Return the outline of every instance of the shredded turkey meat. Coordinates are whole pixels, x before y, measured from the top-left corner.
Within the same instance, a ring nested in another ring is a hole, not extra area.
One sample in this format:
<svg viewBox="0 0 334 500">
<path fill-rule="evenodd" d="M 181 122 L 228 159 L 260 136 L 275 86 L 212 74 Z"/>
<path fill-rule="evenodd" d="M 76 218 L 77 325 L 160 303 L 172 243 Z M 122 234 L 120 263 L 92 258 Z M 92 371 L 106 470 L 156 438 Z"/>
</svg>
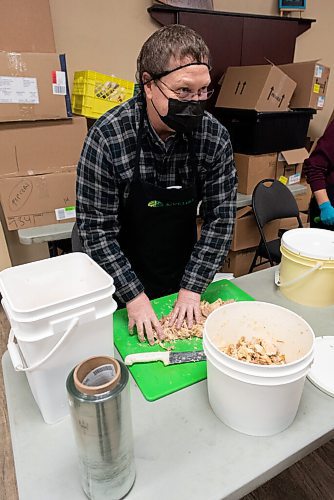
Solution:
<svg viewBox="0 0 334 500">
<path fill-rule="evenodd" d="M 160 321 L 165 335 L 164 343 L 182 339 L 188 339 L 196 337 L 201 339 L 203 335 L 203 329 L 205 320 L 209 315 L 213 311 L 223 305 L 234 302 L 234 300 L 230 300 L 224 301 L 220 298 L 215 301 L 216 302 L 210 303 L 206 301 L 201 301 L 200 308 L 201 306 L 201 314 L 202 316 L 200 322 L 194 324 L 192 328 L 189 328 L 185 319 L 183 322 L 180 329 L 177 329 L 174 324 L 171 328 L 169 325 L 169 321 L 172 313 L 162 317 Z"/>
<path fill-rule="evenodd" d="M 286 363 L 285 355 L 280 353 L 276 345 L 265 341 L 260 338 L 253 337 L 251 340 L 247 341 L 243 335 L 235 344 L 232 343 L 221 347 L 220 350 L 226 354 L 241 361 L 248 362 L 253 364 L 268 365 L 281 365 Z"/>
</svg>

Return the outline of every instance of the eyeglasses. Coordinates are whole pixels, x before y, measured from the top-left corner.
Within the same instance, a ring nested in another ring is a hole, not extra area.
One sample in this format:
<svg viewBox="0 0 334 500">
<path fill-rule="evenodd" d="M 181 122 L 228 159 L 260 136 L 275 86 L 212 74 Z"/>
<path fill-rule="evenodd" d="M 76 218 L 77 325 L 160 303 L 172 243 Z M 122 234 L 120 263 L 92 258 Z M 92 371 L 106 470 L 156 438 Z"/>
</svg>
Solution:
<svg viewBox="0 0 334 500">
<path fill-rule="evenodd" d="M 200 101 L 201 100 L 207 100 L 213 95 L 214 91 L 213 89 L 211 90 L 205 89 L 201 89 L 196 92 L 192 92 L 187 89 L 174 90 L 169 87 L 165 82 L 160 79 L 158 79 L 164 86 L 174 94 L 176 95 L 179 100 L 182 100 L 187 101 L 191 100 L 195 97 L 198 97 Z"/>
</svg>

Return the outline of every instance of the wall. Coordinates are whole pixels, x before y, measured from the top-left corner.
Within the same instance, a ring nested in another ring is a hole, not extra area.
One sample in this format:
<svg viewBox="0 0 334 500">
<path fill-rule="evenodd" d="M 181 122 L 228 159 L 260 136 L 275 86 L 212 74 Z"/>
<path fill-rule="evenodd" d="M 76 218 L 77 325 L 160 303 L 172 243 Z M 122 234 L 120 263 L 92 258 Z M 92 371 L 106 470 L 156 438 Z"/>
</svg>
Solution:
<svg viewBox="0 0 334 500">
<path fill-rule="evenodd" d="M 152 0 L 100 0 L 96 1 L 88 0 L 50 0 L 50 4 L 53 21 L 57 52 L 66 52 L 68 68 L 70 72 L 89 69 L 108 74 L 114 74 L 125 79 L 134 80 L 136 68 L 136 60 L 140 49 L 143 43 L 158 26 L 151 18 L 147 12 L 147 8 L 152 5 Z"/>
<path fill-rule="evenodd" d="M 147 13 L 147 8 L 152 4 L 152 0 L 101 0 L 94 2 L 90 0 L 50 0 L 57 51 L 66 53 L 71 82 L 75 70 L 89 69 L 133 80 L 136 68 L 136 59 L 141 46 L 146 39 L 158 26 Z M 324 64 L 331 66 L 332 70 L 325 109 L 317 114 L 311 123 L 310 134 L 313 138 L 322 134 L 334 107 L 334 59 L 332 27 L 334 23 L 333 0 L 307 0 L 307 10 L 302 15 L 316 20 L 309 31 L 297 38 L 295 61 L 300 61 L 321 58 Z M 214 0 L 215 10 L 270 15 L 277 15 L 278 0 L 232 0 Z"/>
</svg>

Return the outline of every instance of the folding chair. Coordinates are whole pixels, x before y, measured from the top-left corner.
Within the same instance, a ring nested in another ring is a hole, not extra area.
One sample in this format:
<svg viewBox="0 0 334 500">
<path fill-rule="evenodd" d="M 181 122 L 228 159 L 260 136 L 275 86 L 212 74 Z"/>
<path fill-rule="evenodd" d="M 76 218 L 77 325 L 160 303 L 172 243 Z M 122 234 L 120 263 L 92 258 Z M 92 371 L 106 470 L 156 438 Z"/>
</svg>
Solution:
<svg viewBox="0 0 334 500">
<path fill-rule="evenodd" d="M 279 181 L 272 179 L 265 179 L 260 181 L 254 189 L 252 197 L 252 207 L 261 238 L 251 265 L 249 271 L 250 274 L 256 266 L 261 265 L 265 262 L 270 262 L 270 265 L 273 266 L 281 262 L 280 241 L 281 239 L 278 235 L 277 239 L 267 241 L 265 236 L 264 229 L 266 224 L 274 220 L 296 217 L 298 223 L 298 227 L 303 227 L 299 214 L 299 209 L 295 199 L 289 188 Z M 257 264 L 257 261 L 259 257 L 268 259 Z"/>
</svg>

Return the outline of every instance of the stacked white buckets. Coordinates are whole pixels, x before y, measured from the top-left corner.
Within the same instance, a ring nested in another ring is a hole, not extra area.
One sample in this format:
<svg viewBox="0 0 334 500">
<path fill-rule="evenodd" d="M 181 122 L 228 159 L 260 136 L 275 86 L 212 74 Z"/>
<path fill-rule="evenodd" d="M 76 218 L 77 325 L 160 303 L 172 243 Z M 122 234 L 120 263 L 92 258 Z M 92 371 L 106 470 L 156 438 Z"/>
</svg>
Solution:
<svg viewBox="0 0 334 500">
<path fill-rule="evenodd" d="M 205 353 L 207 357 L 207 372 L 209 400 L 212 408 L 219 419 L 232 428 L 247 434 L 259 436 L 269 436 L 282 431 L 292 423 L 297 413 L 306 376 L 312 364 L 314 355 L 314 333 L 310 326 L 298 315 L 282 307 L 267 303 L 255 302 L 237 302 L 225 305 L 210 314 L 205 324 L 203 343 Z M 247 363 L 228 356 L 220 350 L 224 345 L 237 342 L 243 335 L 248 340 L 255 337 L 277 345 L 280 351 L 286 358 L 286 365 L 260 365 Z"/>
<path fill-rule="evenodd" d="M 66 379 L 73 367 L 86 358 L 97 355 L 106 355 L 113 356 L 113 315 L 117 306 L 112 297 L 115 290 L 112 278 L 85 253 L 73 253 L 6 269 L 0 273 L 0 291 L 3 297 L 2 304 L 11 325 L 11 330 L 8 347 L 14 367 L 17 371 L 25 371 L 34 397 L 46 423 L 55 423 L 69 413 L 66 391 Z"/>
</svg>

